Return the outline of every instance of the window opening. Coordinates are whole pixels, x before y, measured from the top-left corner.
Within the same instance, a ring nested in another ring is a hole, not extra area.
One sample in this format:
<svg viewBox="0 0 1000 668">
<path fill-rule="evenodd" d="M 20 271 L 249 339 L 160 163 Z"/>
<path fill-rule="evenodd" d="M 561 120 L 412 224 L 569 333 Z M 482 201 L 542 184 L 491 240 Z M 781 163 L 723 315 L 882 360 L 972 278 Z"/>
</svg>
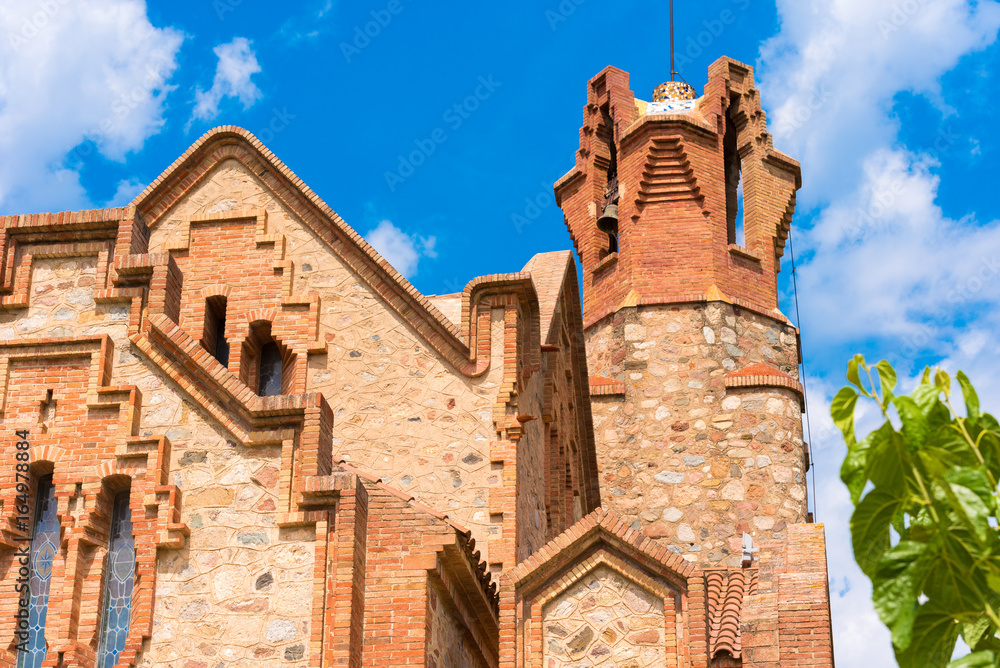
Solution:
<svg viewBox="0 0 1000 668">
<path fill-rule="evenodd" d="M 51 586 L 51 577 L 55 559 L 58 549 L 60 529 L 52 475 L 47 475 L 38 480 L 35 521 L 30 550 L 29 607 L 27 649 L 18 653 L 18 668 L 41 668 L 47 649 L 45 634 L 49 593 Z"/>
<path fill-rule="evenodd" d="M 130 492 L 125 491 L 115 495 L 109 544 L 105 583 L 105 600 L 103 609 L 101 642 L 98 657 L 97 668 L 114 668 L 125 645 L 129 630 L 135 571 L 135 546 L 131 519 Z"/>
</svg>

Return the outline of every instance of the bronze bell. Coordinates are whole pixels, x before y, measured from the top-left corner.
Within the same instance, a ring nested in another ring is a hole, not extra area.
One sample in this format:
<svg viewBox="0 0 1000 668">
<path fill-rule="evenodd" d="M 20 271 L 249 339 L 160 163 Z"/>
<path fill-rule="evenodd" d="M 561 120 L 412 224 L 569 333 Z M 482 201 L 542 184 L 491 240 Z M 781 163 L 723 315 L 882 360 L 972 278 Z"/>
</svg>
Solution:
<svg viewBox="0 0 1000 668">
<path fill-rule="evenodd" d="M 606 234 L 617 235 L 618 229 L 618 205 L 613 203 L 606 206 L 601 216 L 597 222 L 598 229 Z"/>
</svg>

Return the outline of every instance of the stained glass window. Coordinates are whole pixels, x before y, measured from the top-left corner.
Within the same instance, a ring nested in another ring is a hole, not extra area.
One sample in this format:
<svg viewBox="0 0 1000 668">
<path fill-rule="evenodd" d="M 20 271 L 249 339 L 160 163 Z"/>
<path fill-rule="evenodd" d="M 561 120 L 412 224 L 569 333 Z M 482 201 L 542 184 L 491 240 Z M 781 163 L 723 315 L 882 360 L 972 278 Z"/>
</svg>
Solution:
<svg viewBox="0 0 1000 668">
<path fill-rule="evenodd" d="M 129 629 L 135 570 L 135 549 L 131 517 L 129 492 L 118 493 L 114 500 L 109 548 L 106 570 L 105 591 L 101 643 L 96 668 L 112 668 L 117 664 L 119 655 L 124 648 Z"/>
<path fill-rule="evenodd" d="M 268 341 L 261 350 L 260 357 L 260 371 L 258 396 L 275 396 L 281 394 L 282 376 L 282 360 L 279 348 L 274 341 Z"/>
<path fill-rule="evenodd" d="M 29 584 L 29 621 L 27 651 L 20 651 L 18 659 L 18 668 L 41 668 L 46 652 L 45 630 L 51 578 L 54 562 L 58 549 L 60 529 L 57 514 L 57 507 L 52 477 L 48 475 L 39 479 L 38 483 L 36 513 L 33 537 L 31 544 L 31 572 Z"/>
</svg>

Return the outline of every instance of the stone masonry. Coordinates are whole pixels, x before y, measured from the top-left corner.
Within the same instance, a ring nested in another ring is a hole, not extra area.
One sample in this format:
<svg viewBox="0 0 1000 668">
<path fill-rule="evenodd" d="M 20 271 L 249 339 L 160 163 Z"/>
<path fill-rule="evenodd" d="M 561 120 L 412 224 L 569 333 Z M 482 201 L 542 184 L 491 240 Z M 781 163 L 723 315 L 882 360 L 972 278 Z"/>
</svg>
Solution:
<svg viewBox="0 0 1000 668">
<path fill-rule="evenodd" d="M 687 558 L 739 567 L 743 532 L 763 542 L 784 538 L 787 525 L 806 521 L 807 513 L 800 394 L 785 388 L 726 388 L 725 377 L 740 363 L 765 361 L 798 377 L 796 333 L 792 327 L 755 314 L 718 302 L 705 305 L 655 306 L 624 309 L 588 329 L 588 360 L 591 371 L 624 381 L 625 395 L 595 396 L 592 401 L 605 506 L 615 509 L 646 535 L 667 543 L 671 549 Z"/>
<path fill-rule="evenodd" d="M 111 579 L 128 572 L 133 588 L 115 668 L 373 667 L 502 668 L 599 666 L 713 668 L 833 665 L 824 536 L 808 515 L 797 332 L 777 308 L 776 278 L 800 180 L 797 163 L 773 149 L 750 67 L 723 58 L 711 67 L 704 95 L 675 107 L 635 99 L 626 73 L 609 67 L 590 82 L 576 165 L 555 187 L 577 250 L 540 253 L 518 272 L 473 277 L 459 294 L 423 296 L 251 133 L 227 125 L 201 137 L 125 208 L 0 216 L 0 588 L 0 668 L 25 665 L 24 635 L 37 641 L 43 668 L 92 668 L 106 659 Z M 14 586 L 30 575 L 49 584 L 45 621 L 21 622 L 22 611 L 44 607 Z M 55 498 L 50 542 L 28 557 L 38 507 Z M 745 241 L 732 237 L 733 183 L 745 179 Z M 124 507 L 134 545 L 134 571 L 115 542 Z M 618 205 L 617 228 L 597 219 L 612 202 Z M 760 552 L 747 560 L 739 542 L 751 533 Z"/>
</svg>

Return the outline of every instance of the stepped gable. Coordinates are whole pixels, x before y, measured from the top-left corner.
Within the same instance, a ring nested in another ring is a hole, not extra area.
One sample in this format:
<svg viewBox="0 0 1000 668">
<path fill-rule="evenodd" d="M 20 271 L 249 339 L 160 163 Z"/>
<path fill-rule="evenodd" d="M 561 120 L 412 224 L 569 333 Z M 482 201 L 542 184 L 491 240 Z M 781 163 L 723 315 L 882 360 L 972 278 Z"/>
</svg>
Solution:
<svg viewBox="0 0 1000 668">
<path fill-rule="evenodd" d="M 469 320 L 475 313 L 474 304 L 481 293 L 502 287 L 520 291 L 529 307 L 537 301 L 528 275 L 502 274 L 474 279 L 467 285 L 463 294 L 462 323 L 458 328 L 298 177 L 251 133 L 237 126 L 222 126 L 208 131 L 134 199 L 131 205 L 149 227 L 154 230 L 179 202 L 210 174 L 214 167 L 228 159 L 235 159 L 252 171 L 274 194 L 277 199 L 303 221 L 348 266 L 373 290 L 377 293 L 441 354 L 465 374 L 474 376 L 485 372 L 485 365 L 476 363 L 477 354 L 476 325 Z"/>
</svg>

